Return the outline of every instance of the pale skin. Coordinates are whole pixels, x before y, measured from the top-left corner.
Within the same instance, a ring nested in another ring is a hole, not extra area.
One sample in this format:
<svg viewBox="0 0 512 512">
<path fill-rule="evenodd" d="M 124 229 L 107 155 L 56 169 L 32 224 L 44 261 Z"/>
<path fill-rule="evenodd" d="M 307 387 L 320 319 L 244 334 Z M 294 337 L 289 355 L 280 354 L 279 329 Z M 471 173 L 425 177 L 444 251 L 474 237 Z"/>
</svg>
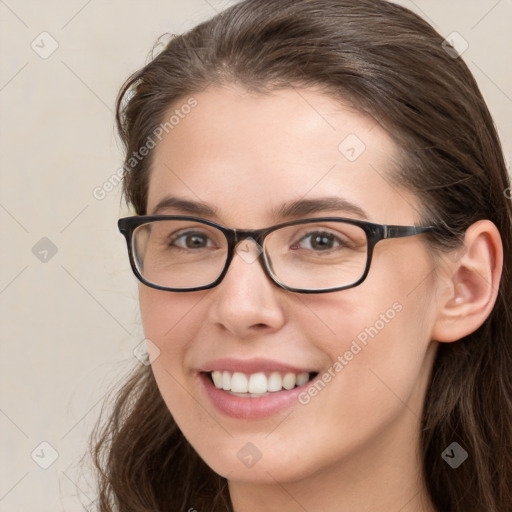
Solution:
<svg viewBox="0 0 512 512">
<path fill-rule="evenodd" d="M 499 234 L 492 222 L 483 220 L 468 228 L 464 248 L 454 257 L 433 257 L 424 235 L 378 242 L 368 277 L 357 287 L 332 293 L 304 295 L 281 289 L 270 281 L 257 261 L 249 264 L 236 255 L 223 282 L 213 289 L 186 293 L 159 291 L 140 284 L 140 308 L 145 335 L 161 350 L 152 367 L 162 396 L 188 441 L 214 471 L 227 478 L 235 512 L 283 511 L 338 512 L 435 512 L 425 490 L 419 454 L 419 430 L 424 397 L 439 342 L 453 342 L 476 330 L 486 319 L 495 303 L 502 262 L 502 248 Z M 392 140 L 376 121 L 315 90 L 284 89 L 269 95 L 250 94 L 235 86 L 210 88 L 194 96 L 199 104 L 156 146 L 149 185 L 147 214 L 167 194 L 216 207 L 219 217 L 202 216 L 228 227 L 258 229 L 293 219 L 272 218 L 268 211 L 292 200 L 339 195 L 363 209 L 371 223 L 417 225 L 419 199 L 386 179 L 398 154 Z M 214 408 L 198 382 L 197 369 L 207 361 L 225 356 L 246 359 L 264 357 L 302 367 L 314 367 L 325 372 L 365 327 L 373 325 L 397 301 L 403 308 L 307 405 L 295 404 L 281 413 L 263 419 L 245 420 L 227 417 Z M 367 147 L 358 158 L 351 162 L 337 147 L 350 134 L 355 134 Z M 247 468 L 236 455 L 249 442 L 261 452 L 261 460 Z M 351 211 L 321 211 L 303 217 L 333 216 L 359 218 Z M 177 210 L 165 210 L 162 214 L 188 214 Z"/>
</svg>

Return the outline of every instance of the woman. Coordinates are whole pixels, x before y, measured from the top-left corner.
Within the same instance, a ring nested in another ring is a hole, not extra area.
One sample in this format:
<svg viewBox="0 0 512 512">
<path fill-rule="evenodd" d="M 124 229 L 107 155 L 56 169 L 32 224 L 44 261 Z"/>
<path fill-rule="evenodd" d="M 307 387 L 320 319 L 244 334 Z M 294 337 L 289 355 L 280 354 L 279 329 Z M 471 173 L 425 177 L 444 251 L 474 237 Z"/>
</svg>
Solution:
<svg viewBox="0 0 512 512">
<path fill-rule="evenodd" d="M 511 295 L 511 205 L 506 193 L 510 185 L 495 127 L 476 84 L 465 64 L 428 24 L 405 8 L 379 0 L 246 0 L 171 41 L 159 55 L 124 84 L 118 99 L 117 125 L 126 149 L 124 191 L 137 216 L 118 222 L 128 244 L 131 265 L 140 282 L 140 309 L 151 365 L 137 368 L 116 398 L 115 409 L 93 446 L 100 477 L 100 511 L 143 511 L 343 511 L 504 512 L 512 510 Z"/>
</svg>

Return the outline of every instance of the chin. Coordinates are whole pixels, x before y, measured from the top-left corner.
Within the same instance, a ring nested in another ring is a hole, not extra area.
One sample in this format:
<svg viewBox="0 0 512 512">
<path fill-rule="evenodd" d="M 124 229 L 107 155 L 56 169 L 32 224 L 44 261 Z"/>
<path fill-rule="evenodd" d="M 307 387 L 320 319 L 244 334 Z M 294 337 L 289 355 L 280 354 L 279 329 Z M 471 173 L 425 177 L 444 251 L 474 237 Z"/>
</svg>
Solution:
<svg viewBox="0 0 512 512">
<path fill-rule="evenodd" d="M 303 450 L 299 447 L 307 445 L 307 442 L 293 442 L 288 446 L 281 444 L 278 448 L 263 440 L 259 441 L 252 436 L 238 436 L 223 444 L 210 441 L 210 445 L 203 450 L 201 446 L 194 447 L 204 462 L 216 473 L 228 480 L 263 484 L 274 484 L 278 481 L 282 483 L 299 481 L 312 475 L 321 469 L 322 465 L 321 461 L 301 459 Z M 218 448 L 214 451 L 211 446 L 215 444 Z"/>
</svg>

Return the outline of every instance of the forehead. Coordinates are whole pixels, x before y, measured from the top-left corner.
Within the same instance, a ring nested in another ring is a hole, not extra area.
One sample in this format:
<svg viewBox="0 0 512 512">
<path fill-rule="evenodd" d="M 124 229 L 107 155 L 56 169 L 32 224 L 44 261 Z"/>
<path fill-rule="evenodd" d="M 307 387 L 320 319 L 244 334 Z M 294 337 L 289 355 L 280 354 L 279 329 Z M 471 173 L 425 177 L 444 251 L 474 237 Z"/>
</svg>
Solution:
<svg viewBox="0 0 512 512">
<path fill-rule="evenodd" d="M 248 228 L 279 221 L 277 216 L 284 211 L 281 205 L 303 198 L 310 200 L 322 197 L 337 197 L 364 210 L 371 221 L 392 223 L 390 216 L 397 213 L 397 208 L 412 210 L 409 216 L 414 215 L 414 199 L 391 183 L 389 177 L 397 159 L 397 150 L 391 138 L 371 116 L 364 115 L 324 94 L 310 89 L 282 89 L 269 94 L 252 94 L 234 87 L 227 88 L 215 87 L 173 105 L 167 117 L 175 116 L 174 123 L 155 148 L 150 176 L 147 213 L 154 213 L 155 207 L 169 194 L 191 201 L 208 203 L 212 208 L 201 216 L 210 217 L 228 225 Z M 179 109 L 186 104 L 194 104 L 193 108 Z M 170 209 L 167 213 L 180 213 Z"/>
</svg>

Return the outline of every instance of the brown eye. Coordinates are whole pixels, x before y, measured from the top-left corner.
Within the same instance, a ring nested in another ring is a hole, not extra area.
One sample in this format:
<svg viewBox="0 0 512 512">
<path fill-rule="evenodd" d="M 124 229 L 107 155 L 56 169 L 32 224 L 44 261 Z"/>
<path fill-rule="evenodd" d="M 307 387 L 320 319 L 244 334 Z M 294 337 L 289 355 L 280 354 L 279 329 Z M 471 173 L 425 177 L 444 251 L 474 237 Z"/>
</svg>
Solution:
<svg viewBox="0 0 512 512">
<path fill-rule="evenodd" d="M 203 233 L 190 231 L 181 234 L 173 238 L 169 244 L 170 247 L 175 246 L 185 249 L 196 249 L 201 248 L 208 247 L 208 243 L 209 237 Z"/>
</svg>

